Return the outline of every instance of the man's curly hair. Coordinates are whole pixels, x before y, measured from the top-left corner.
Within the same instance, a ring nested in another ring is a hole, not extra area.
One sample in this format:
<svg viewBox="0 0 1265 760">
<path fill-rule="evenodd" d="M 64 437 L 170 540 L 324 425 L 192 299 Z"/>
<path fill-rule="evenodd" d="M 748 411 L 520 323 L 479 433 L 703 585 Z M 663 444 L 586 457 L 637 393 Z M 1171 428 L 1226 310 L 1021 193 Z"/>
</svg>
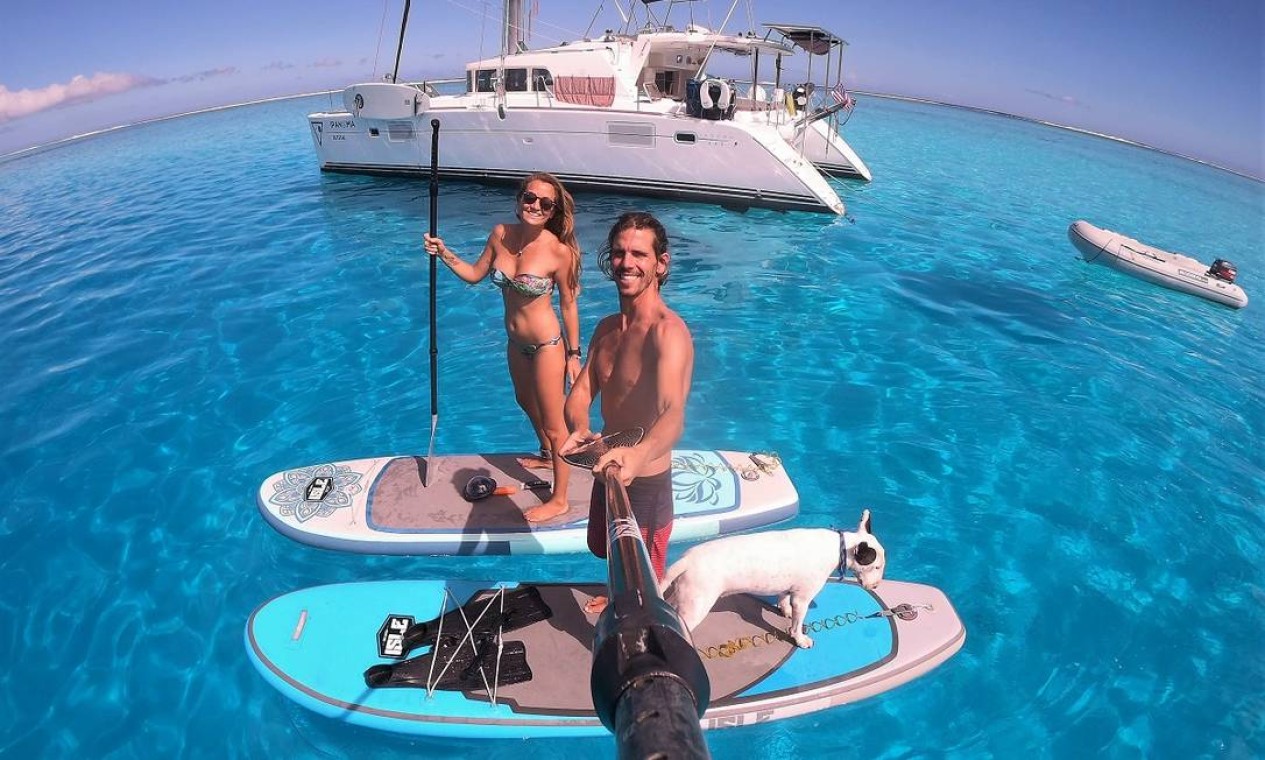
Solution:
<svg viewBox="0 0 1265 760">
<path fill-rule="evenodd" d="M 653 248 L 656 259 L 663 257 L 668 251 L 669 242 L 666 229 L 651 213 L 639 211 L 635 211 L 622 214 L 612 227 L 605 242 L 598 252 L 597 261 L 599 268 L 608 279 L 613 279 L 613 270 L 611 264 L 611 252 L 616 240 L 621 233 L 629 229 L 646 229 L 651 231 L 654 237 Z M 664 271 L 657 279 L 660 288 L 667 282 L 670 272 L 670 258 Z"/>
</svg>

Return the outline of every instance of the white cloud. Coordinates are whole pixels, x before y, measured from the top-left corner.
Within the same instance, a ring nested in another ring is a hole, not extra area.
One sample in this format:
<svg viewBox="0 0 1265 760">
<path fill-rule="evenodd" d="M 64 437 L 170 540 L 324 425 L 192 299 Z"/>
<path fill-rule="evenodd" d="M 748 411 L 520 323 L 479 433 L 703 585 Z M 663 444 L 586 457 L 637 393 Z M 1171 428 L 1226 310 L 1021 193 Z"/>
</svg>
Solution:
<svg viewBox="0 0 1265 760">
<path fill-rule="evenodd" d="M 37 89 L 25 89 L 13 91 L 0 83 L 0 123 L 16 119 L 63 105 L 93 100 L 100 97 L 117 94 L 141 87 L 159 84 L 158 80 L 131 74 L 106 73 L 98 72 L 89 77 L 78 75 L 65 84 L 53 84 Z"/>
<path fill-rule="evenodd" d="M 230 66 L 207 70 L 177 77 L 167 81 L 171 82 L 184 83 L 198 82 L 217 77 L 224 76 L 231 76 L 237 73 L 239 69 Z"/>
</svg>

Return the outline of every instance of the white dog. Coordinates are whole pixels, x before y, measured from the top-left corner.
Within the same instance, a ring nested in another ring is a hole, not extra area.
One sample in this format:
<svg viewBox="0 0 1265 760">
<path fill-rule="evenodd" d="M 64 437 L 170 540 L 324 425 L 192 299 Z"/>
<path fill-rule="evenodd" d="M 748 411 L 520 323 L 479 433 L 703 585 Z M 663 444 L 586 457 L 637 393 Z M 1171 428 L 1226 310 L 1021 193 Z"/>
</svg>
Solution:
<svg viewBox="0 0 1265 760">
<path fill-rule="evenodd" d="M 871 532 L 870 511 L 864 510 L 856 532 L 821 529 L 797 529 L 738 535 L 711 541 L 691 548 L 669 568 L 661 584 L 665 599 L 674 606 L 691 633 L 703 620 L 720 597 L 737 593 L 779 596 L 779 612 L 791 619 L 788 632 L 798 647 L 807 648 L 814 644 L 802 629 L 810 603 L 836 571 L 851 570 L 864 588 L 873 589 L 881 581 L 885 566 L 885 550 Z"/>
</svg>

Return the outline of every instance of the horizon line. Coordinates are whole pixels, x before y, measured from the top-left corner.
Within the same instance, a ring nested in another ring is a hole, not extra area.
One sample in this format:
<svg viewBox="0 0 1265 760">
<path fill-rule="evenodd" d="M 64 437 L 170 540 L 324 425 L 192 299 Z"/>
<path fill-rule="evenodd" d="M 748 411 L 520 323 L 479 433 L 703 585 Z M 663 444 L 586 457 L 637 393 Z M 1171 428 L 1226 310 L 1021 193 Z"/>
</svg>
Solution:
<svg viewBox="0 0 1265 760">
<path fill-rule="evenodd" d="M 1265 184 L 1265 176 L 1258 177 L 1249 173 L 1131 139 L 1045 120 L 982 107 L 966 105 L 922 97 L 853 89 L 853 93 L 874 97 L 954 108 L 1024 121 L 1144 149 L 1209 167 L 1245 179 Z M 68 144 L 119 131 L 186 117 L 267 103 L 336 93 L 345 87 L 257 99 L 196 109 L 103 128 L 20 149 L 0 156 L 0 164 L 52 150 Z"/>
<path fill-rule="evenodd" d="M 332 89 L 263 98 L 202 108 L 143 119 L 138 121 L 115 125 L 69 136 L 49 142 L 26 147 L 6 154 L 0 154 L 0 163 L 4 163 L 12 159 L 24 158 L 32 155 L 61 147 L 67 144 L 133 128 L 186 117 L 279 101 L 329 94 L 338 90 Z"/>
<path fill-rule="evenodd" d="M 1259 183 L 1265 183 L 1265 176 L 1258 177 L 1249 173 L 1198 158 L 1131 139 L 1045 120 L 982 107 L 960 104 L 928 98 L 860 90 L 851 90 L 850 92 L 881 98 L 936 105 L 988 114 L 1037 124 L 1119 143 L 1155 152 L 1199 164 Z"/>
</svg>

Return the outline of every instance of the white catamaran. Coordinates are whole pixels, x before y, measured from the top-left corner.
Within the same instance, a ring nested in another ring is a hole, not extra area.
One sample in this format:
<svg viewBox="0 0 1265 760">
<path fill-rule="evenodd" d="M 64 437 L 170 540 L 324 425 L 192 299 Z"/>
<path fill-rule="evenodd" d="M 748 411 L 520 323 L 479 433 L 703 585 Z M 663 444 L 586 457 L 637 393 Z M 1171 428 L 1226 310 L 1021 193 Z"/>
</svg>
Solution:
<svg viewBox="0 0 1265 760">
<path fill-rule="evenodd" d="M 527 48 L 520 0 L 505 0 L 503 55 L 467 64 L 463 92 L 440 95 L 441 82 L 399 83 L 391 73 L 385 82 L 354 84 L 343 91 L 344 111 L 313 113 L 308 118 L 321 169 L 328 171 L 392 175 L 423 175 L 430 170 L 430 120 L 441 122 L 440 176 L 477 181 L 512 182 L 533 171 L 551 171 L 571 188 L 648 195 L 742 207 L 756 206 L 843 214 L 845 206 L 827 176 L 870 179 L 870 170 L 838 133 L 855 102 L 842 87 L 843 39 L 817 26 L 766 23 L 766 35 L 718 33 L 692 24 L 679 31 L 666 23 L 674 0 L 660 21 L 650 7 L 659 0 L 639 0 L 647 20 L 642 24 L 634 12 L 625 13 L 624 29 L 539 50 Z M 783 58 L 801 50 L 808 55 L 808 82 L 782 82 Z M 726 67 L 720 56 L 749 58 L 749 82 L 707 73 Z M 760 64 L 773 62 L 774 79 L 760 79 Z M 822 83 L 812 83 L 814 60 L 821 59 Z"/>
</svg>

